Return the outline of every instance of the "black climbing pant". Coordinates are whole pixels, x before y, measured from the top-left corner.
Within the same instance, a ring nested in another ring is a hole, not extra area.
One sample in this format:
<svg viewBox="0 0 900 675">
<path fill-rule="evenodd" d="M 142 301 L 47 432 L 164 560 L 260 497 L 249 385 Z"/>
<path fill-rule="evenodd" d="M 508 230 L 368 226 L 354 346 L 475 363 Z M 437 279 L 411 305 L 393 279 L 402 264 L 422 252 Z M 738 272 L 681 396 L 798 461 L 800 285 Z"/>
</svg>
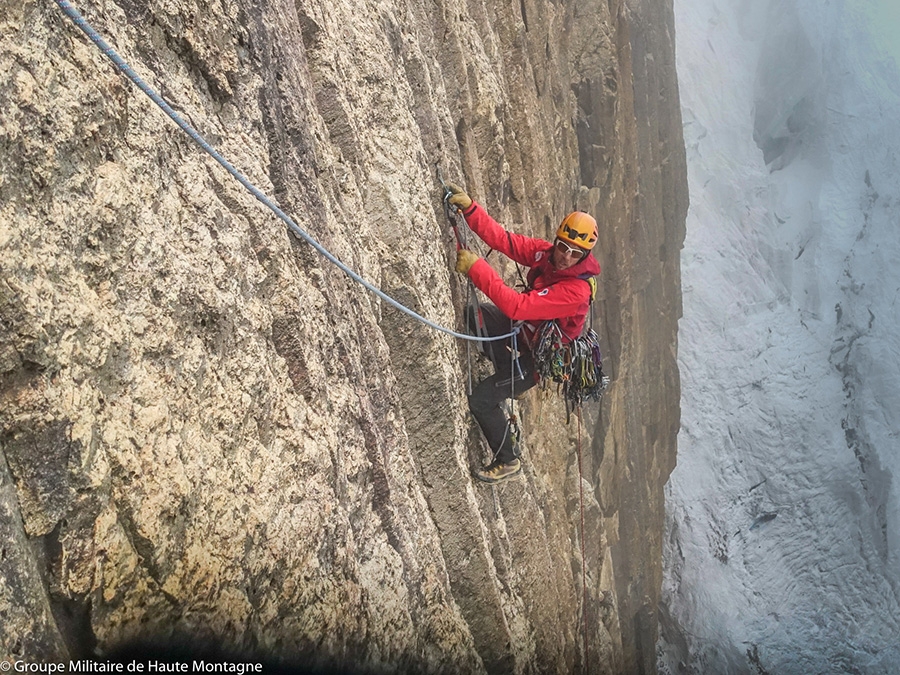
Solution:
<svg viewBox="0 0 900 675">
<path fill-rule="evenodd" d="M 495 374 L 478 383 L 468 398 L 469 408 L 479 425 L 493 453 L 495 461 L 509 463 L 519 454 L 508 429 L 508 417 L 501 404 L 512 396 L 518 396 L 533 387 L 536 383 L 532 356 L 520 336 L 518 341 L 520 374 L 512 359 L 512 340 L 508 339 L 481 343 L 484 353 L 494 365 Z M 512 321 L 493 304 L 482 304 L 480 308 L 483 324 L 482 333 L 489 336 L 506 334 L 512 332 Z M 470 332 L 475 333 L 474 312 L 470 306 L 468 316 Z"/>
</svg>

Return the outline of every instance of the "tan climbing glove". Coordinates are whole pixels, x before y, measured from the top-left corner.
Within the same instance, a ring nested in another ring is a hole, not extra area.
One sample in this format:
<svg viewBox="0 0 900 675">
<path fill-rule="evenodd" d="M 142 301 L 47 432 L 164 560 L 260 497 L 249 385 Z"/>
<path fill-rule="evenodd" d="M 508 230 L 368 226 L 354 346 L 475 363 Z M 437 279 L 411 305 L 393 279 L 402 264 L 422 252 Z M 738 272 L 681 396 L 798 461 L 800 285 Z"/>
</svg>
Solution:
<svg viewBox="0 0 900 675">
<path fill-rule="evenodd" d="M 463 211 L 467 210 L 472 205 L 472 200 L 462 188 L 452 183 L 448 183 L 447 186 L 453 194 L 448 198 L 448 202 Z"/>
<path fill-rule="evenodd" d="M 468 274 L 470 268 L 480 259 L 477 255 L 466 249 L 460 249 L 457 253 L 456 271 L 463 274 Z"/>
</svg>

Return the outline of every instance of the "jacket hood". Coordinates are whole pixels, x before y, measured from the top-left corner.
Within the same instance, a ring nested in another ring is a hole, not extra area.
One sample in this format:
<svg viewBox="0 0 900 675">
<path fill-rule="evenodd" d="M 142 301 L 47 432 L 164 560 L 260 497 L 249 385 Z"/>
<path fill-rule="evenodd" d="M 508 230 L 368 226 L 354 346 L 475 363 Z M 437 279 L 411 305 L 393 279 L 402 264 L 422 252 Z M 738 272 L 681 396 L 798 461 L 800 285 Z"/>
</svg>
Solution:
<svg viewBox="0 0 900 675">
<path fill-rule="evenodd" d="M 564 270 L 557 270 L 552 264 L 551 260 L 553 245 L 548 244 L 544 258 L 534 266 L 529 274 L 529 283 L 533 282 L 534 278 L 537 276 L 545 277 L 548 282 L 553 282 L 568 278 L 576 278 L 584 276 L 595 276 L 600 274 L 601 268 L 598 262 L 591 252 L 583 260 L 569 268 Z"/>
<path fill-rule="evenodd" d="M 563 271 L 554 270 L 561 278 L 571 276 L 578 277 L 587 274 L 592 276 L 599 275 L 601 271 L 600 265 L 591 252 L 585 258 L 575 265 Z"/>
</svg>

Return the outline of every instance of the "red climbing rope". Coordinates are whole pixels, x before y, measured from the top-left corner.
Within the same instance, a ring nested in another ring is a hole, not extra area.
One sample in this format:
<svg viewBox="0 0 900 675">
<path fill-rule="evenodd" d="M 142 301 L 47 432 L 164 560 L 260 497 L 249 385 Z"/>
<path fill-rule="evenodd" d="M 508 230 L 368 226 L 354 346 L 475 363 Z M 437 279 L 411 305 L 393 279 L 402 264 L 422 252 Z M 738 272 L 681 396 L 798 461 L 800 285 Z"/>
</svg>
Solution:
<svg viewBox="0 0 900 675">
<path fill-rule="evenodd" d="M 588 594 L 586 580 L 585 526 L 583 485 L 581 439 L 581 410 L 580 405 L 576 410 L 577 440 L 577 456 L 579 479 L 580 511 L 581 537 L 582 579 L 583 598 L 582 603 L 582 615 L 584 651 L 584 673 L 588 673 L 588 633 L 587 614 Z"/>
</svg>

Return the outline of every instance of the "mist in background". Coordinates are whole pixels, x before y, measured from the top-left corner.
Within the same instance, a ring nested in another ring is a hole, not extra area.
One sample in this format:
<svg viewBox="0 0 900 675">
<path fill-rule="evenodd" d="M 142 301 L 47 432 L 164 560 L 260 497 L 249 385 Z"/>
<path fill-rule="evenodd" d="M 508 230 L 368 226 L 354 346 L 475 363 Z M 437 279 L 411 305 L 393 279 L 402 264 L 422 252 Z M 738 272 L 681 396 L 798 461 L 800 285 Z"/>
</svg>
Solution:
<svg viewBox="0 0 900 675">
<path fill-rule="evenodd" d="M 801 0 L 675 0 L 676 40 L 691 199 L 683 261 L 684 316 L 680 324 L 679 355 L 683 392 L 678 465 L 667 486 L 667 535 L 659 665 L 660 673 L 900 673 L 900 498 L 900 184 L 900 4 Z"/>
</svg>

